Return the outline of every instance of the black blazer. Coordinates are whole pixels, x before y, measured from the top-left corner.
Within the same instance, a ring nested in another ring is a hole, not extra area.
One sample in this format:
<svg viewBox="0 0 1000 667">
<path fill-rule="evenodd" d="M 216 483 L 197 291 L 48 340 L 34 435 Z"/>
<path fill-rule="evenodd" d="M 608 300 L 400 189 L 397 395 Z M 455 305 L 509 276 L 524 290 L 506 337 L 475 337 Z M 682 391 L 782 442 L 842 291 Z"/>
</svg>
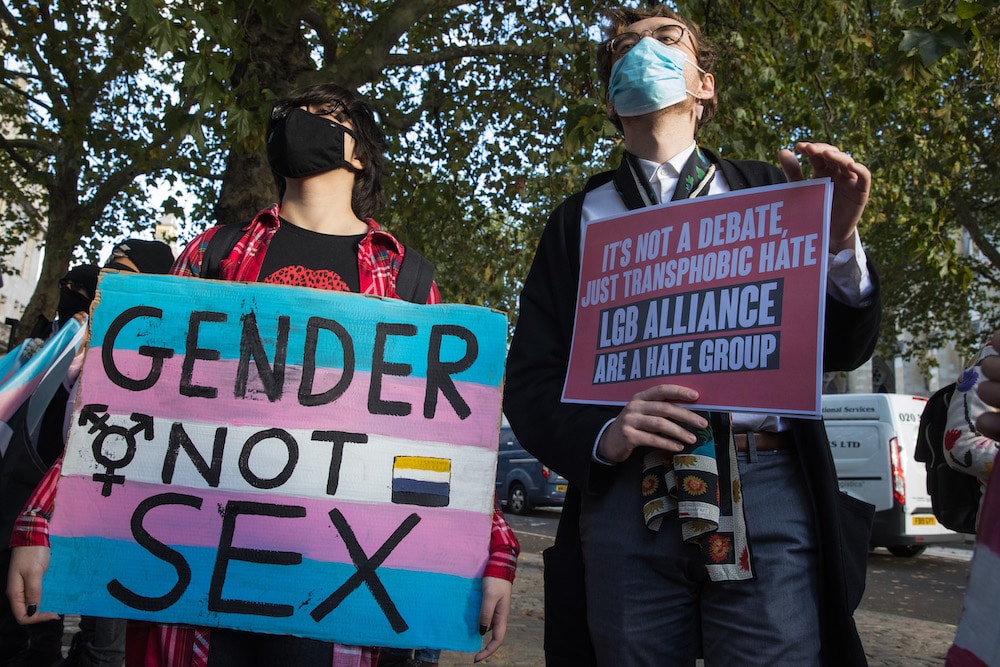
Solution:
<svg viewBox="0 0 1000 667">
<path fill-rule="evenodd" d="M 564 475 L 571 483 L 553 552 L 546 554 L 546 653 L 548 665 L 593 664 L 586 637 L 586 621 L 578 527 L 579 493 L 601 494 L 618 469 L 591 461 L 592 446 L 603 424 L 617 416 L 620 408 L 562 403 L 560 399 L 569 356 L 579 272 L 580 218 L 585 193 L 612 180 L 628 205 L 636 201 L 635 185 L 624 164 L 615 171 L 599 174 L 589 181 L 584 191 L 570 196 L 550 215 L 520 297 L 519 318 L 507 360 L 504 409 L 512 427 L 523 446 L 546 465 Z M 804 477 L 812 495 L 819 543 L 821 595 L 821 622 L 824 658 L 831 665 L 866 665 L 866 659 L 851 616 L 863 593 L 873 507 L 840 493 L 825 431 L 820 420 L 793 419 L 792 425 Z M 881 312 L 877 277 L 872 265 L 868 265 L 876 289 L 866 304 L 856 309 L 827 296 L 823 363 L 825 371 L 851 371 L 869 359 L 877 341 Z M 786 182 L 782 171 L 764 162 L 722 160 L 706 151 L 733 190 Z M 728 423 L 721 414 L 715 426 L 717 439 L 727 437 Z"/>
</svg>

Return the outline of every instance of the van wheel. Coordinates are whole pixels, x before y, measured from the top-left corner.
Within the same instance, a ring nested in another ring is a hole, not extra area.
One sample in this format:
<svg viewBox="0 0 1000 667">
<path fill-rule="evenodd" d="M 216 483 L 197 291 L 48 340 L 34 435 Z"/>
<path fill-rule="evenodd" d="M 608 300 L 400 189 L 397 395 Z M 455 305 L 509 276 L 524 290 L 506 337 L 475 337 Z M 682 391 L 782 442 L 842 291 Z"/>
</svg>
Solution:
<svg viewBox="0 0 1000 667">
<path fill-rule="evenodd" d="M 926 549 L 926 545 L 895 545 L 887 547 L 888 551 L 894 556 L 907 558 L 916 556 L 924 552 Z"/>
<path fill-rule="evenodd" d="M 511 485 L 509 490 L 507 502 L 508 508 L 512 513 L 519 515 L 527 514 L 530 510 L 530 506 L 525 487 L 520 482 L 516 482 Z"/>
</svg>

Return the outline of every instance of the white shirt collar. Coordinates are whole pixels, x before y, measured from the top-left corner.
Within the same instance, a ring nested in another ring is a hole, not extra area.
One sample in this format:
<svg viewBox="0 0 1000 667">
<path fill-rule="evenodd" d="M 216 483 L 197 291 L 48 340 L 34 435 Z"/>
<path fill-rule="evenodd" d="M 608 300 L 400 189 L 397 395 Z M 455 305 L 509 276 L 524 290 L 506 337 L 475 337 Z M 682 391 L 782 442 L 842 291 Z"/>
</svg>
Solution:
<svg viewBox="0 0 1000 667">
<path fill-rule="evenodd" d="M 648 180 L 654 192 L 660 193 L 660 202 L 668 200 L 667 193 L 672 194 L 682 169 L 697 147 L 697 143 L 693 141 L 688 147 L 661 164 L 641 158 L 637 158 L 644 175 Z"/>
</svg>

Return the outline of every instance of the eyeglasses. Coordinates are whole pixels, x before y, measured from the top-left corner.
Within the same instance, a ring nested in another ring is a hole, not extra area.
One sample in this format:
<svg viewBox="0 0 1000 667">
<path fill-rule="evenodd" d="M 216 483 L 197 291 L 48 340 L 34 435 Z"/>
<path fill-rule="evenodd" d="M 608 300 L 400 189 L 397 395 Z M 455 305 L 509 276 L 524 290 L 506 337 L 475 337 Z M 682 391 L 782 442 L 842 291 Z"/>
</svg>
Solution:
<svg viewBox="0 0 1000 667">
<path fill-rule="evenodd" d="M 673 45 L 678 43 L 688 31 L 684 26 L 673 24 L 668 24 L 652 30 L 647 30 L 640 32 L 624 32 L 606 42 L 606 49 L 615 57 L 622 57 L 635 46 L 644 36 L 649 35 L 665 45 Z"/>
<path fill-rule="evenodd" d="M 315 115 L 322 116 L 331 116 L 339 120 L 343 120 L 346 118 L 344 114 L 346 110 L 345 104 L 339 101 L 331 101 L 308 106 L 307 110 Z"/>
</svg>

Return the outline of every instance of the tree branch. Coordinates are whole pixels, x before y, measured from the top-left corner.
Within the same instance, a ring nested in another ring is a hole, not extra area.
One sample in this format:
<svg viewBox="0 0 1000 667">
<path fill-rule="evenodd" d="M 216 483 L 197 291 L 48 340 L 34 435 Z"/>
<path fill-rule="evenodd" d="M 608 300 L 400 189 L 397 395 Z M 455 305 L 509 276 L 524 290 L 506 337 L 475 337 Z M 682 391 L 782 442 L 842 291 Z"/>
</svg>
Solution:
<svg viewBox="0 0 1000 667">
<path fill-rule="evenodd" d="M 89 201 L 80 207 L 93 219 L 97 219 L 101 212 L 122 189 L 140 175 L 165 170 L 178 170 L 167 161 L 151 169 L 144 160 L 133 159 L 128 162 L 128 166 L 113 172 L 104 179 Z M 134 155 L 138 156 L 147 155 L 152 148 L 160 149 L 164 154 L 171 155 L 175 153 L 187 135 L 181 128 L 161 127 L 144 146 L 136 148 Z M 185 99 L 174 107 L 181 117 L 189 115 L 191 110 L 197 103 L 193 96 Z M 168 109 L 163 115 L 167 116 L 172 115 L 172 111 Z"/>
<path fill-rule="evenodd" d="M 352 46 L 341 60 L 351 60 L 359 64 L 347 72 L 338 72 L 342 75 L 346 75 L 351 79 L 345 82 L 341 76 L 341 83 L 350 88 L 357 88 L 363 83 L 375 80 L 384 68 L 391 48 L 398 43 L 400 37 L 411 29 L 420 17 L 438 9 L 446 9 L 455 6 L 455 0 L 395 0 L 370 26 L 359 42 Z M 327 64 L 324 69 L 331 68 L 332 64 Z"/>
<path fill-rule="evenodd" d="M 302 10 L 301 20 L 307 24 L 315 30 L 323 49 L 322 63 L 335 61 L 338 42 L 328 27 L 322 16 L 314 9 L 309 6 Z"/>
<path fill-rule="evenodd" d="M 993 267 L 1000 269 L 1000 254 L 976 221 L 960 191 L 953 188 L 948 196 L 959 224 L 969 233 L 973 241 Z"/>
<path fill-rule="evenodd" d="M 428 53 L 417 53 L 389 54 L 385 61 L 387 66 L 398 67 L 427 65 L 469 57 L 477 57 L 501 55 L 533 57 L 547 57 L 554 53 L 554 49 L 541 50 L 531 45 L 495 44 L 471 45 L 438 50 Z M 576 45 L 570 51 L 576 53 L 585 50 L 587 45 Z"/>
<path fill-rule="evenodd" d="M 21 155 L 17 149 L 22 148 L 41 151 L 48 156 L 54 155 L 53 149 L 37 141 L 18 139 L 8 139 L 0 134 L 0 148 L 26 173 L 40 176 L 39 181 L 44 187 L 51 187 L 54 183 L 47 171 L 38 169 L 37 166 Z"/>
<path fill-rule="evenodd" d="M 209 180 L 218 181 L 222 182 L 225 178 L 225 173 L 217 171 L 203 171 L 192 167 L 181 165 L 173 165 L 169 167 L 169 171 L 186 174 Z"/>
<path fill-rule="evenodd" d="M 84 105 L 88 108 L 93 108 L 98 97 L 104 91 L 104 84 L 113 80 L 123 72 L 126 64 L 126 54 L 133 50 L 136 46 L 133 41 L 127 38 L 136 27 L 134 22 L 127 14 L 123 14 L 114 36 L 110 41 L 110 52 L 104 60 L 105 67 L 98 72 L 94 72 L 91 80 L 97 80 L 101 85 L 83 86 L 86 93 L 77 101 L 77 105 Z M 68 82 L 72 82 L 72 77 L 66 72 L 62 73 Z M 71 83 L 70 88 L 74 87 Z"/>
<path fill-rule="evenodd" d="M 49 73 L 52 67 L 33 44 L 24 46 L 27 59 L 35 69 L 35 75 L 38 79 L 43 89 L 51 94 L 53 101 L 58 98 L 57 92 L 59 88 L 57 83 Z M 6 22 L 12 32 L 16 32 L 21 22 L 13 14 L 8 7 L 6 2 L 0 2 L 0 20 Z"/>
<path fill-rule="evenodd" d="M 0 74 L 3 78 L 0 81 L 0 86 L 2 86 L 17 96 L 22 98 L 28 103 L 37 105 L 51 111 L 52 106 L 33 96 L 25 89 L 23 85 L 17 85 L 11 82 L 19 79 L 28 80 L 40 80 L 38 76 L 30 73 L 20 72 L 2 68 Z"/>
<path fill-rule="evenodd" d="M 11 138 L 1 137 L 5 147 L 28 149 L 41 152 L 47 156 L 54 156 L 56 151 L 54 147 L 41 141 L 29 139 Z M 26 165 L 20 165 L 23 167 Z"/>
</svg>

